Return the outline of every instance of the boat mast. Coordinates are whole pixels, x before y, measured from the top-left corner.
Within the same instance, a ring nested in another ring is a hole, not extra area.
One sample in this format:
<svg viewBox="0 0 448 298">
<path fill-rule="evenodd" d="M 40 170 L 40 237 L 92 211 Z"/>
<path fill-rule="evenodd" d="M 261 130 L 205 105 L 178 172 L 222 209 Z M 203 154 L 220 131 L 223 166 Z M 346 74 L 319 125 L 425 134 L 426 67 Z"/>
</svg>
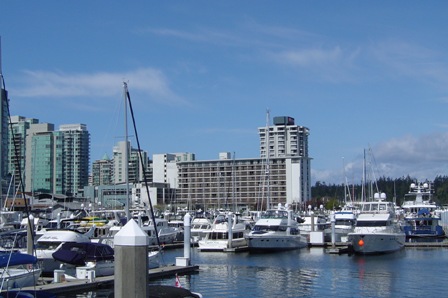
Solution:
<svg viewBox="0 0 448 298">
<path fill-rule="evenodd" d="M 129 203 L 129 196 L 130 192 L 129 187 L 129 164 L 128 157 L 129 153 L 128 146 L 128 132 L 127 109 L 128 111 L 127 104 L 127 100 L 128 90 L 127 83 L 123 81 L 123 89 L 124 105 L 124 109 L 125 141 L 125 145 L 123 157 L 124 169 L 125 174 L 126 192 L 126 198 L 125 209 L 127 220 L 128 221 L 130 220 Z"/>
<path fill-rule="evenodd" d="M 266 138 L 267 138 L 266 142 L 267 146 L 266 151 L 266 164 L 265 173 L 266 185 L 267 197 L 266 195 L 267 201 L 267 209 L 270 209 L 271 205 L 270 198 L 270 141 L 269 136 L 270 138 L 269 130 L 270 130 L 269 126 L 270 122 L 270 111 L 271 110 L 267 109 L 266 122 Z"/>
</svg>

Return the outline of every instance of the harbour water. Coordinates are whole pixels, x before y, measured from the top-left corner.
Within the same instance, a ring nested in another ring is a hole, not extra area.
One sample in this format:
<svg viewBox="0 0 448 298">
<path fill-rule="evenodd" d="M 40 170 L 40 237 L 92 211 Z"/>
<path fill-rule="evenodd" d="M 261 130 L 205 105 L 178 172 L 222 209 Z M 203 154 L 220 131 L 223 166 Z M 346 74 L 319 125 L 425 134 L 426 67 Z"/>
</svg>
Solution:
<svg viewBox="0 0 448 298">
<path fill-rule="evenodd" d="M 262 254 L 253 254 L 248 252 L 232 253 L 219 253 L 192 251 L 192 264 L 199 265 L 199 272 L 192 275 L 179 277 L 182 286 L 195 292 L 199 292 L 205 297 L 326 297 L 332 296 L 345 297 L 409 297 L 440 296 L 446 294 L 446 278 L 448 274 L 448 248 L 406 248 L 402 251 L 386 255 L 367 256 L 327 254 L 324 248 L 305 248 L 296 251 Z M 113 289 L 99 289 L 91 292 L 70 293 L 57 297 L 112 297 Z M 164 259 L 167 264 L 175 264 L 175 258 L 183 255 L 183 249 L 164 251 Z M 175 285 L 175 277 L 151 281 L 152 284 Z"/>
</svg>

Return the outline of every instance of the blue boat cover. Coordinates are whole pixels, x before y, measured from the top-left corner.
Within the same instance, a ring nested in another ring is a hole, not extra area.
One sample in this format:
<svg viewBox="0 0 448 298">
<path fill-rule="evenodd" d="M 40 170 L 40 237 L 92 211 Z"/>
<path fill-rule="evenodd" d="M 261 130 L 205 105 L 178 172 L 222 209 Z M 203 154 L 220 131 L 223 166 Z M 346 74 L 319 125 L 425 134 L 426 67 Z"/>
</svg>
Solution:
<svg viewBox="0 0 448 298">
<path fill-rule="evenodd" d="M 8 252 L 3 252 L 1 253 L 0 254 L 0 268 L 3 268 L 9 266 L 7 265 L 12 266 L 28 264 L 35 264 L 37 263 L 37 259 L 35 256 L 23 253 L 15 252 L 10 253 Z"/>
<path fill-rule="evenodd" d="M 418 211 L 418 215 L 429 215 L 430 213 L 430 211 L 426 208 L 422 208 Z"/>
<path fill-rule="evenodd" d="M 84 266 L 86 262 L 93 261 L 110 260 L 114 260 L 114 252 L 113 248 L 106 244 L 98 243 L 78 243 L 68 242 L 63 244 L 57 251 L 52 254 L 53 258 L 61 262 L 70 264 L 78 266 Z"/>
</svg>

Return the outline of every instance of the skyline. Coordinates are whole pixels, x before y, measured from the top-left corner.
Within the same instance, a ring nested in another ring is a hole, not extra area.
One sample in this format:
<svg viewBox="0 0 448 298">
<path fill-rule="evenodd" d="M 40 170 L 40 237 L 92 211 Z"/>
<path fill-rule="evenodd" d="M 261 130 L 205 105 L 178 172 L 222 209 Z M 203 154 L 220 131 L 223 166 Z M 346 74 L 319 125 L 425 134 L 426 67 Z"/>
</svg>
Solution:
<svg viewBox="0 0 448 298">
<path fill-rule="evenodd" d="M 429 5 L 416 1 L 339 2 L 335 1 L 304 2 L 284 1 L 281 6 L 273 1 L 228 1 L 221 3 L 172 1 L 165 3 L 138 1 L 126 4 L 116 1 L 95 1 L 24 3 L 0 0 L 3 13 L 0 19 L 1 67 L 10 100 L 11 115 L 19 115 L 55 124 L 55 130 L 62 124 L 84 123 L 91 134 L 91 163 L 107 154 L 111 156 L 113 145 L 124 139 L 123 98 L 123 81 L 127 82 L 134 110 L 142 149 L 152 154 L 184 152 L 195 153 L 198 160 L 218 159 L 219 152 L 234 152 L 236 158 L 259 158 L 258 128 L 266 126 L 266 109 L 270 110 L 270 124 L 275 116 L 292 116 L 296 124 L 310 128 L 309 153 L 311 158 L 312 186 L 317 181 L 329 183 L 361 182 L 363 150 L 371 148 L 376 162 L 374 175 L 395 178 L 406 176 L 432 180 L 438 175 L 446 175 L 448 158 L 448 122 L 445 112 L 448 106 L 448 41 L 446 37 L 448 3 L 436 0 Z M 137 146 L 130 131 L 132 147 Z"/>
</svg>

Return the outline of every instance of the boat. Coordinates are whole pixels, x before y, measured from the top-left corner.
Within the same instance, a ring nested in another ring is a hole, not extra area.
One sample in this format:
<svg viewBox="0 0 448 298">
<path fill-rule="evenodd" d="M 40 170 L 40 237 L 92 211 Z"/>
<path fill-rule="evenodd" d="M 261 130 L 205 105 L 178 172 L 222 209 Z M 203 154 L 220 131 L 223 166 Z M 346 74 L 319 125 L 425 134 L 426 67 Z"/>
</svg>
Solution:
<svg viewBox="0 0 448 298">
<path fill-rule="evenodd" d="M 22 217 L 22 213 L 18 211 L 12 211 L 4 209 L 5 210 L 0 210 L 0 231 L 6 231 L 20 228 Z"/>
<path fill-rule="evenodd" d="M 37 263 L 38 261 L 36 257 L 32 255 L 18 252 L 2 252 L 0 255 L 0 279 L 1 285 L 0 290 L 20 289 L 24 287 L 35 286 L 42 272 Z"/>
<path fill-rule="evenodd" d="M 176 238 L 175 240 L 180 242 L 184 241 L 184 219 L 185 213 L 176 213 L 178 214 L 167 216 L 169 217 L 165 217 L 168 221 L 168 226 L 174 228 L 177 232 Z"/>
<path fill-rule="evenodd" d="M 335 211 L 332 215 L 334 219 L 334 242 L 347 242 L 348 233 L 353 232 L 356 224 L 356 215 L 354 211 L 349 209 L 344 209 L 339 211 Z M 325 235 L 332 234 L 332 226 L 325 229 Z"/>
<path fill-rule="evenodd" d="M 65 275 L 80 278 L 80 275 L 88 270 L 91 270 L 95 272 L 95 277 L 109 276 L 114 274 L 114 251 L 112 247 L 106 244 L 90 242 L 83 242 L 79 243 L 73 242 L 65 242 L 51 255 L 55 260 L 60 262 L 63 264 L 58 268 L 65 271 Z"/>
<path fill-rule="evenodd" d="M 159 218 L 155 218 L 155 226 L 152 220 L 149 220 L 141 226 L 142 230 L 148 234 L 149 238 L 149 245 L 152 246 L 168 244 L 172 244 L 176 240 L 178 232 L 177 229 L 168 225 L 168 220 Z M 157 230 L 157 235 L 155 234 Z M 156 239 L 158 235 L 158 240 Z"/>
<path fill-rule="evenodd" d="M 304 236 L 310 241 L 310 232 L 320 232 L 324 233 L 325 238 L 331 237 L 329 233 L 325 233 L 325 230 L 330 227 L 330 221 L 326 213 L 320 212 L 309 211 L 305 215 L 298 217 L 300 234 Z"/>
<path fill-rule="evenodd" d="M 71 242 L 74 243 L 87 243 L 92 242 L 90 238 L 93 234 L 95 228 L 93 225 L 88 232 L 84 233 L 77 231 L 78 230 L 65 229 L 47 230 L 36 242 L 36 248 L 35 250 L 38 260 L 42 262 L 43 270 L 43 274 L 53 274 L 54 270 L 60 268 L 61 262 L 55 260 L 52 255 L 55 251 L 59 249 L 63 243 Z"/>
<path fill-rule="evenodd" d="M 204 239 L 206 235 L 212 228 L 213 222 L 209 219 L 205 217 L 194 217 L 191 222 L 190 234 L 191 236 L 191 241 L 193 244 L 197 244 L 200 240 Z"/>
<path fill-rule="evenodd" d="M 206 235 L 204 239 L 198 241 L 198 249 L 201 251 L 223 251 L 247 247 L 247 242 L 245 236 L 248 231 L 245 223 L 239 221 L 235 214 L 230 213 L 228 214 L 221 214 L 216 217 L 210 230 L 206 232 Z"/>
<path fill-rule="evenodd" d="M 357 221 L 353 232 L 348 233 L 348 240 L 352 245 L 354 253 L 367 255 L 370 254 L 380 254 L 396 252 L 400 250 L 404 247 L 406 239 L 405 233 L 401 229 L 395 218 L 394 203 L 385 201 L 386 197 L 384 193 L 375 193 L 374 197 L 375 201 L 363 202 L 359 202 L 359 213 L 357 217 Z"/>
<path fill-rule="evenodd" d="M 442 226 L 440 225 L 441 219 L 439 208 L 433 200 L 433 190 L 431 182 L 420 183 L 418 182 L 410 184 L 410 190 L 406 195 L 402 205 L 403 215 L 403 219 L 402 228 L 405 233 L 407 238 L 443 238 L 446 236 Z"/>
<path fill-rule="evenodd" d="M 253 228 L 246 237 L 248 246 L 250 252 L 262 252 L 277 251 L 292 250 L 307 247 L 308 243 L 306 237 L 300 234 L 297 221 L 294 221 L 292 211 L 286 206 L 279 204 L 277 209 L 271 209 L 267 210 L 261 214 L 261 218 L 257 220 Z"/>
</svg>

